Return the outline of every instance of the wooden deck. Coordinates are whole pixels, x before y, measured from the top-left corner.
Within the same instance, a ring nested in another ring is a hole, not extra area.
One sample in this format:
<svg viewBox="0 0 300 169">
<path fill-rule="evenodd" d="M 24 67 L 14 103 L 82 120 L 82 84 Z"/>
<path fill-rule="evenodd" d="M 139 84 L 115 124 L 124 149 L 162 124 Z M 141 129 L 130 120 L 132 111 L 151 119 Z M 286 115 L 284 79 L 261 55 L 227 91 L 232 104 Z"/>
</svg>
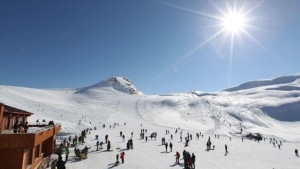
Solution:
<svg viewBox="0 0 300 169">
<path fill-rule="evenodd" d="M 32 130 L 27 133 L 15 133 L 11 130 L 5 130 L 0 133 L 0 157 L 1 155 L 0 162 L 1 166 L 6 166 L 6 168 L 15 169 L 33 169 L 37 167 L 41 162 L 43 158 L 49 156 L 54 153 L 55 149 L 56 134 L 62 129 L 60 124 L 55 125 L 35 126 L 31 126 Z"/>
</svg>

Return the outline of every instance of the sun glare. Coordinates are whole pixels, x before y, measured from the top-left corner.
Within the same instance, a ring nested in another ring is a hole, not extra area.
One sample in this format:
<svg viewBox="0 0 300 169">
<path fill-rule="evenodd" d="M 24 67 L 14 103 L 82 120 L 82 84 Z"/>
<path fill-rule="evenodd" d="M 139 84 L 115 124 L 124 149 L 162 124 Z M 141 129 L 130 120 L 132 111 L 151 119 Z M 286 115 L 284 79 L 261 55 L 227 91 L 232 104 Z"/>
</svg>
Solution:
<svg viewBox="0 0 300 169">
<path fill-rule="evenodd" d="M 230 0 L 224 0 L 224 4 L 222 1 L 210 1 L 212 5 L 217 9 L 217 13 L 210 13 L 198 11 L 191 9 L 175 5 L 167 2 L 159 1 L 159 3 L 166 5 L 195 14 L 200 15 L 201 17 L 210 19 L 214 24 L 208 25 L 208 28 L 214 27 L 209 35 L 206 39 L 203 39 L 201 43 L 192 50 L 182 57 L 174 64 L 166 71 L 173 70 L 170 68 L 174 67 L 188 57 L 210 42 L 218 39 L 225 46 L 224 51 L 229 51 L 228 55 L 230 59 L 229 71 L 230 77 L 230 83 L 231 81 L 232 69 L 233 59 L 235 48 L 241 46 L 236 44 L 242 43 L 243 39 L 247 38 L 251 40 L 261 47 L 261 48 L 266 49 L 258 40 L 251 35 L 251 31 L 253 31 L 253 28 L 259 28 L 254 25 L 256 17 L 254 12 L 257 7 L 259 7 L 262 2 L 258 1 L 259 2 L 248 0 L 250 1 Z"/>
<path fill-rule="evenodd" d="M 241 30 L 242 30 L 245 25 L 245 20 L 241 14 L 235 13 L 231 13 L 227 15 L 226 15 L 223 20 L 223 24 L 226 29 L 227 30 L 235 33 L 240 31 Z"/>
</svg>

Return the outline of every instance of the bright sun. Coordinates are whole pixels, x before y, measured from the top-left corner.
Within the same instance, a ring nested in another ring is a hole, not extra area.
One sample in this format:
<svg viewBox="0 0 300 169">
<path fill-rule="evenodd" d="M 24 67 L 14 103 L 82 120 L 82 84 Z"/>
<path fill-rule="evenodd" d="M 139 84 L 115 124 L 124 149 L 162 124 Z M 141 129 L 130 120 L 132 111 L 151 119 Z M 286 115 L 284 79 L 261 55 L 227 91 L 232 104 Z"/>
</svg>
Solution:
<svg viewBox="0 0 300 169">
<path fill-rule="evenodd" d="M 245 20 L 241 14 L 235 13 L 231 13 L 227 15 L 221 20 L 223 20 L 223 24 L 226 29 L 227 30 L 233 33 L 237 33 L 242 30 L 245 25 Z"/>
</svg>

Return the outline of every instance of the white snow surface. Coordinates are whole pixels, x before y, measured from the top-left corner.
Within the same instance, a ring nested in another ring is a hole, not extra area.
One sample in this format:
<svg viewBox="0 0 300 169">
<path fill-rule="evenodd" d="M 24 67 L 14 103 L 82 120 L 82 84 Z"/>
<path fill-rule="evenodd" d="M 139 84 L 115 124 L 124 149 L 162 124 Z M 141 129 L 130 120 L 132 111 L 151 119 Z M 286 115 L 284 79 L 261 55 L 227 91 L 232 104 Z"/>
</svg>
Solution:
<svg viewBox="0 0 300 169">
<path fill-rule="evenodd" d="M 59 142 L 70 136 L 80 135 L 83 129 L 97 127 L 87 137 L 84 144 L 77 146 L 81 149 L 85 146 L 91 147 L 88 159 L 79 161 L 74 156 L 73 148 L 69 149 L 71 153 L 66 167 L 72 169 L 116 168 L 139 169 L 183 168 L 183 160 L 180 160 L 181 165 L 175 165 L 175 152 L 179 151 L 182 159 L 182 151 L 185 150 L 196 155 L 196 168 L 223 169 L 279 169 L 300 169 L 300 158 L 295 156 L 294 149 L 300 150 L 300 74 L 288 76 L 284 76 L 268 80 L 248 82 L 236 87 L 218 92 L 208 93 L 197 91 L 164 95 L 146 95 L 139 91 L 128 79 L 120 77 L 113 77 L 94 85 L 79 89 L 38 89 L 0 85 L 0 102 L 21 109 L 34 113 L 29 119 L 29 123 L 34 123 L 38 119 L 52 120 L 62 125 L 62 129 L 57 138 Z M 95 135 L 99 135 L 99 141 L 103 141 L 107 133 L 112 145 L 112 151 L 106 151 L 106 143 L 101 151 L 96 151 L 96 142 Z M 243 142 L 241 138 L 250 133 L 260 133 L 267 139 L 259 143 L 245 138 Z M 157 140 L 140 140 L 141 129 L 147 129 L 146 137 L 153 132 L 158 132 Z M 116 154 L 125 151 L 125 163 L 118 166 L 114 166 Z M 173 142 L 173 152 L 166 152 L 165 147 L 161 145 L 162 136 L 166 138 L 166 142 Z M 126 143 L 133 131 L 134 150 L 126 150 Z M 209 136 L 216 150 L 206 151 L 206 143 Z M 188 147 L 184 147 L 184 139 L 189 132 L 193 137 Z M 270 143 L 270 138 L 275 138 L 278 144 L 282 142 L 281 148 Z M 183 142 L 181 142 L 179 133 L 175 134 L 176 127 L 182 129 Z M 205 135 L 196 140 L 196 133 L 200 132 Z M 224 144 L 228 145 L 229 153 L 225 155 Z M 126 136 L 124 143 L 120 135 L 121 130 Z M 244 131 L 239 134 L 241 125 Z M 170 130 L 170 134 L 166 134 L 166 130 Z M 114 123 L 120 124 L 113 128 Z M 107 128 L 101 128 L 104 123 Z M 219 140 L 215 135 L 220 135 Z"/>
</svg>

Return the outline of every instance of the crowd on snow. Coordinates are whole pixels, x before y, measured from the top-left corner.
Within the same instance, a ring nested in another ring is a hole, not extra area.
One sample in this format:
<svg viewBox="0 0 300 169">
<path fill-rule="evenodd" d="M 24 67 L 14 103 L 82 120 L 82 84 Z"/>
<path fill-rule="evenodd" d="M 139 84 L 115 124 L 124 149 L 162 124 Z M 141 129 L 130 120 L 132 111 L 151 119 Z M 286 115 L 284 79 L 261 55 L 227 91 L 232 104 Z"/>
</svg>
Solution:
<svg viewBox="0 0 300 169">
<path fill-rule="evenodd" d="M 60 145 L 56 152 L 59 156 L 57 161 L 56 159 L 53 164 L 53 168 L 57 167 L 57 169 L 65 169 L 65 164 L 68 160 L 69 148 L 74 146 L 74 152 L 76 156 L 80 159 L 86 159 L 90 148 L 86 146 L 81 150 L 76 146 L 79 144 L 84 144 L 86 136 L 93 128 L 83 130 L 78 137 L 75 133 L 75 137 L 69 136 L 68 141 L 66 138 Z M 175 156 L 175 165 L 183 165 L 185 169 L 195 169 L 195 163 L 196 157 L 194 153 L 187 152 L 184 148 L 182 155 L 183 164 L 180 163 L 180 159 L 181 155 L 177 150 L 174 156 Z M 99 141 L 99 135 L 95 135 L 96 143 L 96 151 L 103 149 L 103 144 L 106 144 L 106 151 L 111 151 L 111 143 L 108 137 L 108 133 L 104 137 L 104 141 Z M 168 147 L 171 153 L 173 150 L 173 146 L 172 142 L 173 138 L 173 134 L 170 134 L 170 130 L 166 130 L 166 135 L 170 135 L 170 143 L 166 142 L 166 138 L 162 137 L 161 141 L 165 148 L 165 151 L 168 152 Z M 116 166 L 120 164 L 119 158 L 123 164 L 124 163 L 125 153 L 126 152 L 122 151 L 116 155 L 116 162 L 113 164 Z M 127 150 L 133 149 L 133 132 L 131 132 L 131 137 L 127 140 L 126 146 Z M 206 145 L 207 147 L 206 151 L 214 150 L 216 145 L 212 145 L 211 139 L 209 135 Z M 143 140 L 148 141 L 148 137 L 146 134 L 148 129 L 141 129 L 140 135 L 140 139 Z M 185 138 L 184 147 L 188 147 L 193 135 L 188 132 Z M 278 141 L 274 138 L 270 138 L 270 142 L 275 148 L 277 144 L 279 149 L 282 145 L 282 141 Z M 183 134 L 183 130 L 177 127 L 174 134 L 179 133 L 180 137 L 180 141 L 182 142 Z M 152 132 L 149 136 L 152 140 L 157 138 L 157 132 Z M 199 139 L 204 136 L 202 132 L 196 133 L 196 138 Z M 120 136 L 125 143 L 125 137 L 124 133 L 120 130 Z M 66 155 L 66 159 L 67 160 L 63 161 L 61 156 L 64 152 Z M 228 153 L 228 147 L 225 143 L 225 155 L 229 154 Z M 120 124 L 115 122 L 114 125 L 109 127 L 114 128 Z M 260 140 L 266 141 L 266 138 L 260 139 L 254 139 L 259 143 Z M 295 149 L 295 155 L 299 157 L 298 151 L 299 150 Z M 215 139 L 219 139 L 219 135 L 215 134 Z M 105 128 L 105 124 L 103 124 L 102 127 Z M 244 138 L 245 137 L 241 137 L 243 142 Z M 232 137 L 229 137 L 230 142 Z M 124 126 L 127 125 L 125 121 Z M 96 130 L 96 127 L 93 129 Z"/>
</svg>

